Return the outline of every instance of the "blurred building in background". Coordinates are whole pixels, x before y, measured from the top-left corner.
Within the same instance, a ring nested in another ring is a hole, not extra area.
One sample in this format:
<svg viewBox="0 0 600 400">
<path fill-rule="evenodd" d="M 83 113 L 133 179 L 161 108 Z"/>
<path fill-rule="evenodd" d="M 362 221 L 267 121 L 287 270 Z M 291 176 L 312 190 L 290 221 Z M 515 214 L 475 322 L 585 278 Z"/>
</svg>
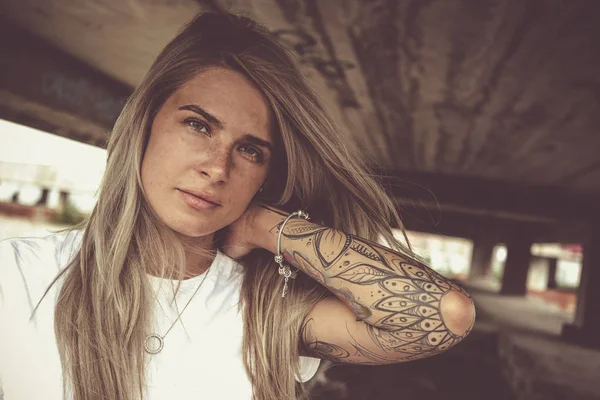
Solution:
<svg viewBox="0 0 600 400">
<path fill-rule="evenodd" d="M 85 144 L 16 124 L 0 120 L 0 140 L 2 144 L 0 148 L 0 240 L 11 237 L 40 236 L 71 226 L 81 221 L 92 209 L 96 201 L 96 192 L 100 182 L 105 164 L 105 150 Z"/>
</svg>

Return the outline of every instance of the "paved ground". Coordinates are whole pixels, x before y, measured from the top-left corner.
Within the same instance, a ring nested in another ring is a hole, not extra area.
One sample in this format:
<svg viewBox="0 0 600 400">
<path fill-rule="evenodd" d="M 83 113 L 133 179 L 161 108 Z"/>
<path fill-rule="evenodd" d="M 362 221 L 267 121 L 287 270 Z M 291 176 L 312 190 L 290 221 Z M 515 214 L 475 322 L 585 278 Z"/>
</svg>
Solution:
<svg viewBox="0 0 600 400">
<path fill-rule="evenodd" d="M 515 398 L 533 400 L 600 399 L 600 351 L 581 347 L 566 342 L 559 337 L 563 324 L 572 322 L 573 314 L 571 305 L 575 298 L 573 294 L 556 291 L 531 293 L 526 297 L 499 296 L 477 285 L 469 289 L 474 296 L 479 314 L 478 331 L 498 332 L 499 342 L 498 349 L 504 373 L 508 379 L 515 394 Z"/>
<path fill-rule="evenodd" d="M 312 392 L 312 400 L 371 399 L 434 400 L 445 399 L 481 400 L 600 400 L 600 352 L 564 343 L 559 336 L 563 324 L 572 320 L 572 312 L 564 305 L 563 295 L 532 293 L 527 297 L 507 297 L 494 294 L 495 286 L 480 282 L 470 287 L 478 309 L 478 317 L 476 325 L 468 340 L 444 354 L 429 359 L 388 366 L 373 367 L 359 366 L 332 366 L 326 372 L 322 370 Z M 556 298 L 560 300 L 549 304 L 542 299 Z"/>
</svg>

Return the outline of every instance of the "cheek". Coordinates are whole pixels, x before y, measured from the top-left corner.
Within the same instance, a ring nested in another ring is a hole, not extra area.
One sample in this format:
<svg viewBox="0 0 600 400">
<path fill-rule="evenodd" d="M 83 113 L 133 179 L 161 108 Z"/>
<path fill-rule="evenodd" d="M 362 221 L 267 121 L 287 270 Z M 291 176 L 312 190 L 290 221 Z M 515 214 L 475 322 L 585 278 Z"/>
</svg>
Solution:
<svg viewBox="0 0 600 400">
<path fill-rule="evenodd" d="M 157 182 L 158 176 L 157 172 L 161 170 L 160 163 L 162 158 L 156 154 L 153 148 L 149 147 L 146 153 L 142 162 L 142 166 L 141 173 L 142 183 L 146 191 L 151 190 L 155 186 Z"/>
<path fill-rule="evenodd" d="M 250 171 L 248 168 L 242 172 L 235 174 L 236 178 L 235 180 L 230 182 L 232 190 L 230 191 L 233 202 L 240 207 L 244 207 L 247 206 L 256 194 L 266 178 L 266 172 L 257 168 L 256 171 Z"/>
<path fill-rule="evenodd" d="M 170 169 L 174 168 L 178 162 L 183 158 L 176 155 L 181 152 L 176 148 L 177 140 L 169 140 L 169 132 L 162 132 L 152 137 L 146 150 L 142 164 L 142 183 L 146 186 L 154 186 L 167 179 Z"/>
</svg>

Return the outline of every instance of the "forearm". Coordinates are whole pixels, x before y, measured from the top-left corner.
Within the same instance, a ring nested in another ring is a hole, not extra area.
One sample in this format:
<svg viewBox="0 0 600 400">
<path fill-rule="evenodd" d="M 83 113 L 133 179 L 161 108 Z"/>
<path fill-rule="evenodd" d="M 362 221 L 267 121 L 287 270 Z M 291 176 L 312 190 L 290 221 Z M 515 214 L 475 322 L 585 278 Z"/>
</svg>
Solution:
<svg viewBox="0 0 600 400">
<path fill-rule="evenodd" d="M 456 338 L 465 335 L 470 328 L 474 319 L 471 302 L 464 291 L 433 270 L 409 257 L 377 244 L 349 234 L 299 219 L 292 219 L 285 225 L 282 236 L 282 251 L 287 261 L 325 286 L 349 307 L 359 319 L 380 330 L 412 335 L 437 335 L 441 341 L 446 331 Z M 264 233 L 261 237 L 261 246 L 275 254 L 278 228 L 285 216 L 272 209 L 260 215 Z M 382 339 L 393 347 L 394 337 Z M 457 306 L 465 312 L 455 312 Z"/>
</svg>

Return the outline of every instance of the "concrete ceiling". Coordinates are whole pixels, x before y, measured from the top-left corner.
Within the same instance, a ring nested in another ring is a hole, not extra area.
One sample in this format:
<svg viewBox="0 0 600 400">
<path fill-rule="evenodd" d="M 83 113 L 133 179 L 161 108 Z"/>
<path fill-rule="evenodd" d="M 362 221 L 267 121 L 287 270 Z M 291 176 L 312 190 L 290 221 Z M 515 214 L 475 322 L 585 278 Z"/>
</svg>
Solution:
<svg viewBox="0 0 600 400">
<path fill-rule="evenodd" d="M 600 7 L 600 1 L 517 0 L 328 0 L 225 0 L 203 1 L 181 0 L 4 0 L 0 6 L 1 15 L 38 37 L 130 88 L 140 81 L 156 55 L 184 23 L 199 11 L 222 9 L 244 12 L 265 24 L 296 52 L 307 74 L 340 123 L 377 162 L 390 169 L 497 180 L 528 185 L 543 185 L 585 194 L 600 194 Z"/>
</svg>

